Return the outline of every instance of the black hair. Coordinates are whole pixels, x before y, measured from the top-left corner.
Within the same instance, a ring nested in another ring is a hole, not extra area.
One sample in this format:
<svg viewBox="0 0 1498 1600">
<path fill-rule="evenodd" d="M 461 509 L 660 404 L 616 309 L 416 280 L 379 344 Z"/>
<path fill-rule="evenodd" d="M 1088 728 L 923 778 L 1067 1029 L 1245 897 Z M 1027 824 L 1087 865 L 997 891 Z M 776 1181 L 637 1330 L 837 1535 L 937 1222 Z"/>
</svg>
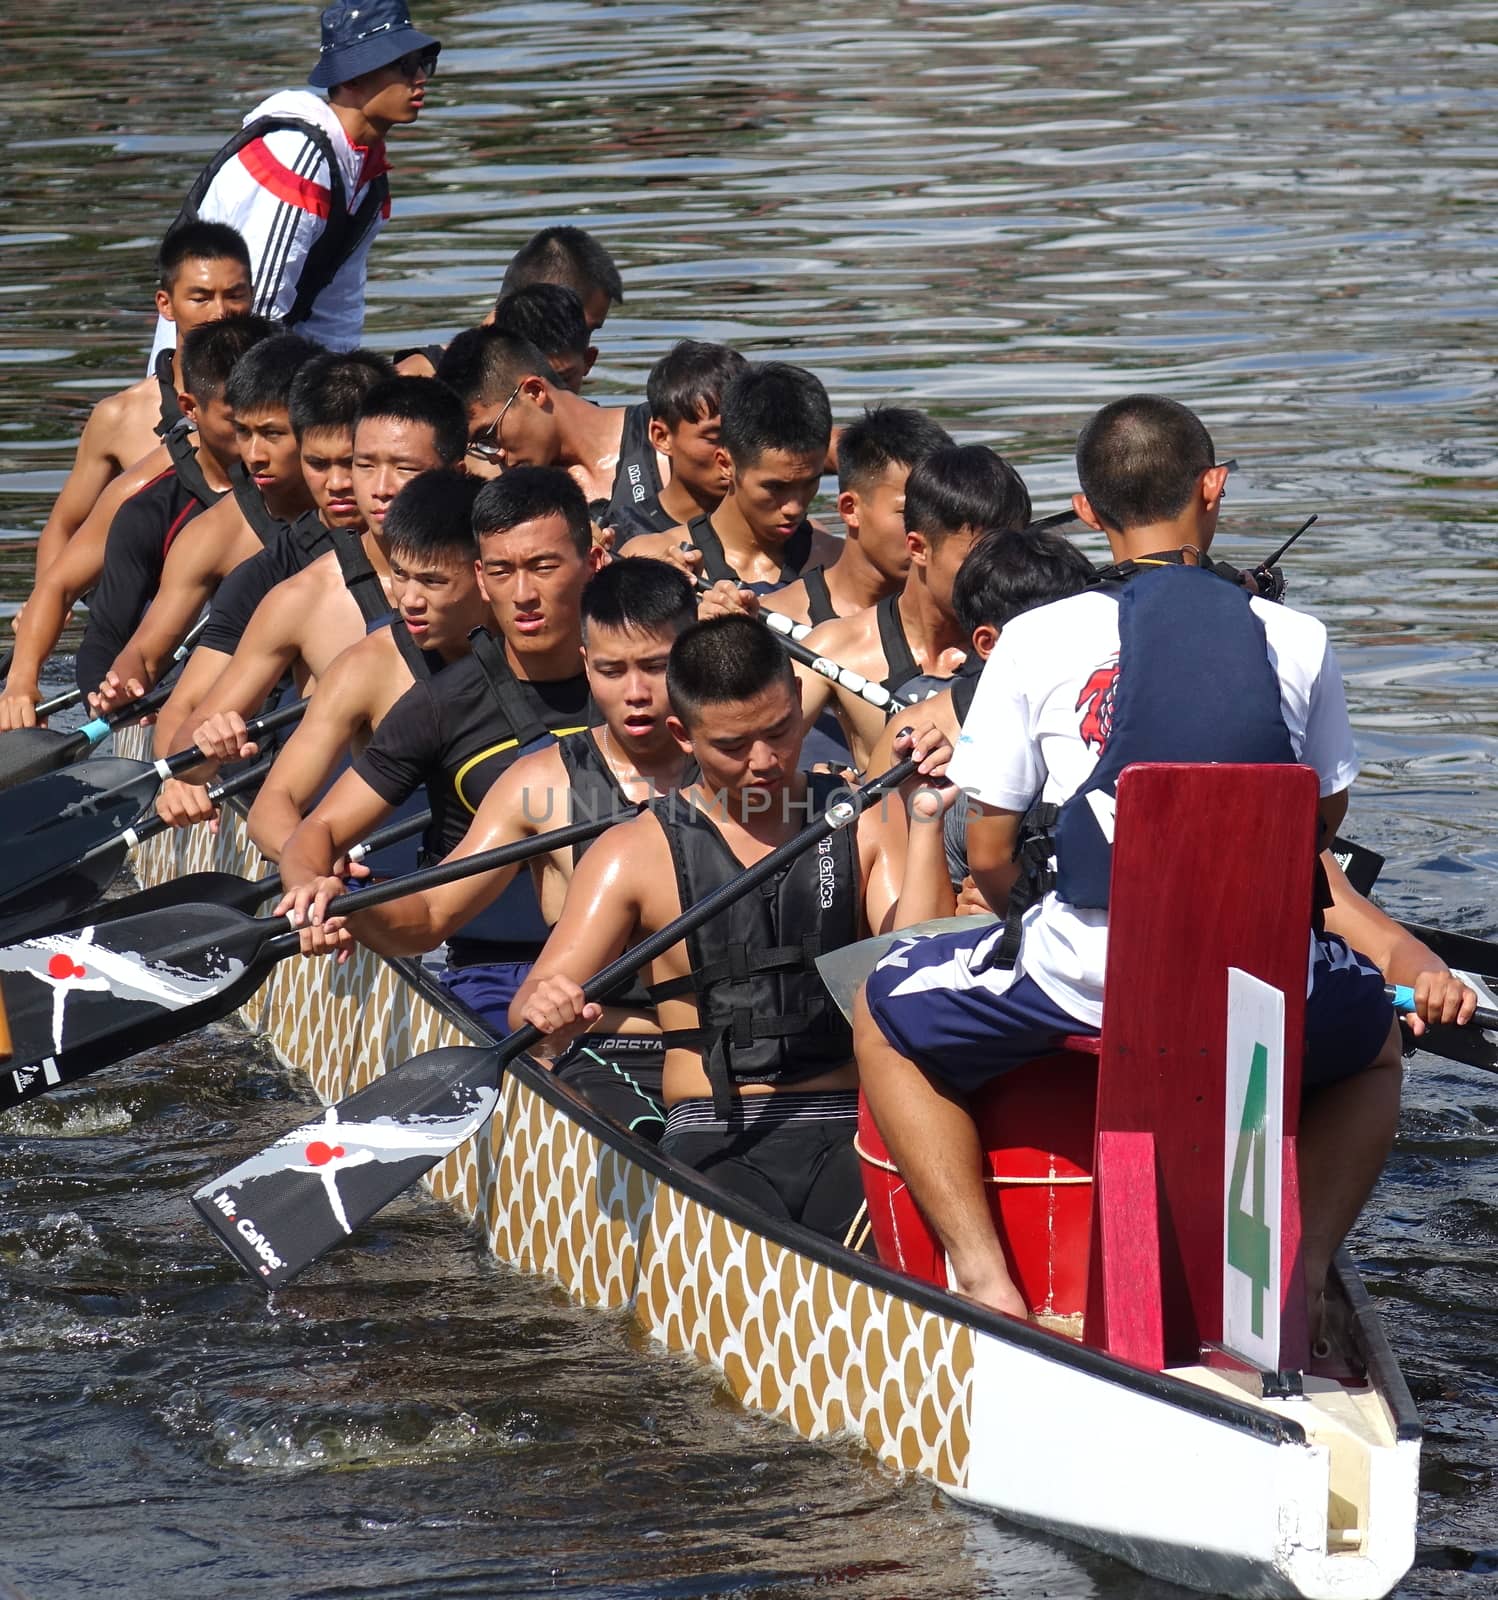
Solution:
<svg viewBox="0 0 1498 1600">
<path fill-rule="evenodd" d="M 646 391 L 650 417 L 672 428 L 721 414 L 723 392 L 733 380 L 749 366 L 747 359 L 737 351 L 724 345 L 689 339 L 679 341 L 649 372 Z"/>
<path fill-rule="evenodd" d="M 553 467 L 518 466 L 485 483 L 474 502 L 471 525 L 476 539 L 507 531 L 521 524 L 549 516 L 562 516 L 577 553 L 585 557 L 593 542 L 586 498 L 578 484 L 565 470 Z"/>
<path fill-rule="evenodd" d="M 1083 427 L 1076 446 L 1078 481 L 1100 523 L 1117 532 L 1172 519 L 1185 510 L 1200 475 L 1216 464 L 1211 436 L 1196 414 L 1173 400 L 1147 394 L 1132 394 L 1103 407 Z"/>
<path fill-rule="evenodd" d="M 384 531 L 391 554 L 426 559 L 453 560 L 471 564 L 476 553 L 472 527 L 473 505 L 483 482 L 450 467 L 428 470 L 408 480 L 391 502 L 386 513 Z"/>
<path fill-rule="evenodd" d="M 395 376 L 370 389 L 362 399 L 355 425 L 369 418 L 396 419 L 430 427 L 436 452 L 445 463 L 452 465 L 463 460 L 467 444 L 467 417 L 461 402 L 449 387 L 435 378 Z"/>
<path fill-rule="evenodd" d="M 296 334 L 278 334 L 265 339 L 247 352 L 234 366 L 224 389 L 224 400 L 237 412 L 255 413 L 288 409 L 291 390 L 296 376 L 311 360 L 324 352 L 316 342 Z"/>
<path fill-rule="evenodd" d="M 344 353 L 329 353 L 315 357 L 298 372 L 291 387 L 289 409 L 293 430 L 299 442 L 307 431 L 340 429 L 351 433 L 364 398 L 369 391 L 394 376 L 394 367 L 383 355 L 362 349 Z"/>
<path fill-rule="evenodd" d="M 456 393 L 465 408 L 504 402 L 527 376 L 537 376 L 552 384 L 556 381 L 546 354 L 527 339 L 499 328 L 482 327 L 459 332 L 448 346 L 436 368 L 436 376 Z"/>
<path fill-rule="evenodd" d="M 1094 576 L 1092 564 L 1072 542 L 1052 529 L 1027 528 L 1015 531 L 987 533 L 977 541 L 962 562 L 953 582 L 952 607 L 965 637 L 969 639 L 982 624 L 1000 630 L 1021 613 L 1077 593 L 1088 587 Z"/>
<path fill-rule="evenodd" d="M 592 576 L 581 593 L 581 616 L 585 643 L 590 624 L 641 633 L 680 632 L 695 622 L 697 610 L 696 594 L 690 579 L 674 564 L 649 557 L 615 559 Z"/>
<path fill-rule="evenodd" d="M 201 403 L 221 395 L 237 362 L 254 347 L 272 336 L 275 326 L 266 318 L 251 314 L 244 314 L 201 325 L 188 331 L 182 339 L 181 362 L 184 391 Z"/>
<path fill-rule="evenodd" d="M 578 227 L 561 225 L 549 227 L 538 232 L 517 251 L 506 269 L 501 287 L 501 298 L 529 284 L 548 283 L 570 287 L 584 303 L 592 292 L 605 292 L 611 305 L 624 303 L 623 283 L 611 253 L 595 237 Z"/>
<path fill-rule="evenodd" d="M 190 260 L 205 261 L 231 259 L 241 263 L 248 276 L 252 268 L 248 247 L 240 232 L 227 224 L 195 220 L 173 228 L 165 236 L 157 255 L 158 276 L 161 289 L 169 293 L 174 286 L 184 263 Z"/>
<path fill-rule="evenodd" d="M 993 530 L 1013 531 L 1025 527 L 1031 519 L 1031 500 L 1026 486 L 1015 469 L 993 450 L 983 445 L 953 446 L 935 451 L 914 465 L 907 481 L 904 516 L 906 531 L 922 534 L 933 549 L 963 528 L 982 532 Z"/>
<path fill-rule="evenodd" d="M 668 693 L 674 711 L 683 722 L 691 726 L 704 706 L 750 699 L 782 681 L 794 690 L 795 678 L 789 655 L 774 634 L 761 623 L 742 615 L 723 615 L 692 624 L 677 637 L 670 654 L 667 678 Z"/>
<path fill-rule="evenodd" d="M 862 416 L 842 430 L 837 447 L 839 491 L 862 491 L 874 486 L 892 464 L 910 469 L 937 450 L 952 447 L 953 441 L 948 432 L 923 413 L 912 408 L 882 405 L 867 408 Z"/>
<path fill-rule="evenodd" d="M 491 327 L 529 341 L 549 359 L 568 355 L 585 358 L 591 339 L 581 300 L 574 290 L 564 286 L 547 283 L 534 283 L 502 296 L 497 305 Z"/>
<path fill-rule="evenodd" d="M 794 454 L 825 453 L 831 438 L 832 418 L 828 396 L 820 380 L 804 368 L 781 362 L 751 363 L 730 382 L 722 397 L 722 444 L 737 466 L 750 467 L 771 449 Z"/>
</svg>

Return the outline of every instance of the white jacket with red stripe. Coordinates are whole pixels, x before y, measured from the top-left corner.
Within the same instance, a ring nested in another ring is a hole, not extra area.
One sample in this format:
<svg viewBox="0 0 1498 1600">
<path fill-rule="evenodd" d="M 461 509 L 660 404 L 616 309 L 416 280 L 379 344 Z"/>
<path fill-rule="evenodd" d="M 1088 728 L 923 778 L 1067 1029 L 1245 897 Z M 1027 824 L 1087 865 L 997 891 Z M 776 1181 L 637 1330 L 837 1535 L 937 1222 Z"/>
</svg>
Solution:
<svg viewBox="0 0 1498 1600">
<path fill-rule="evenodd" d="M 275 131 L 248 144 L 221 168 L 197 209 L 202 220 L 223 222 L 239 230 L 249 248 L 255 312 L 283 318 L 294 302 L 300 273 L 310 250 L 324 230 L 331 205 L 327 161 L 308 137 L 293 129 Z M 337 352 L 357 347 L 363 332 L 368 253 L 389 215 L 389 202 L 295 330 Z M 383 143 L 367 147 L 352 144 L 333 110 L 321 96 L 304 89 L 276 92 L 248 113 L 244 126 L 264 117 L 295 118 L 321 128 L 339 157 L 350 212 L 357 211 L 371 182 L 388 170 Z M 152 356 L 176 343 L 175 325 L 159 318 Z"/>
</svg>

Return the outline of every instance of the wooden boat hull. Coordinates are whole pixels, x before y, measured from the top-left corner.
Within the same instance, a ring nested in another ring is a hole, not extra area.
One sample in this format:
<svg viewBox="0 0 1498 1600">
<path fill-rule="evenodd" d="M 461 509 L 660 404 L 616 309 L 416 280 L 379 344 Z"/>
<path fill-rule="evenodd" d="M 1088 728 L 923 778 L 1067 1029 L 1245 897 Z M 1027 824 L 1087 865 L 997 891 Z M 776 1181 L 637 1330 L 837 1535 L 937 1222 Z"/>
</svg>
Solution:
<svg viewBox="0 0 1498 1600">
<path fill-rule="evenodd" d="M 516 1062 L 489 1127 L 432 1172 L 431 1191 L 481 1228 L 492 1252 L 509 1265 L 556 1282 L 581 1304 L 631 1313 L 663 1345 L 715 1366 L 741 1403 L 783 1419 L 805 1438 L 859 1437 L 885 1467 L 922 1476 L 958 1500 L 1063 1536 L 1169 1581 L 1227 1594 L 1371 1598 L 1390 1591 L 1413 1560 L 1420 1427 L 1407 1392 L 1355 1273 L 1342 1269 L 1343 1305 L 1371 1381 L 1352 1398 L 1261 1401 L 1222 1376 L 1191 1368 L 1191 1379 L 1130 1366 L 1057 1335 L 995 1316 L 792 1227 L 770 1223 L 604 1119 L 533 1061 Z M 417 967 L 360 952 L 348 963 L 285 961 L 241 1014 L 328 1104 L 422 1050 L 484 1040 L 482 1029 Z M 146 886 L 198 870 L 261 871 L 239 817 L 226 811 L 217 837 L 198 829 L 157 839 L 137 852 L 136 870 Z"/>
</svg>

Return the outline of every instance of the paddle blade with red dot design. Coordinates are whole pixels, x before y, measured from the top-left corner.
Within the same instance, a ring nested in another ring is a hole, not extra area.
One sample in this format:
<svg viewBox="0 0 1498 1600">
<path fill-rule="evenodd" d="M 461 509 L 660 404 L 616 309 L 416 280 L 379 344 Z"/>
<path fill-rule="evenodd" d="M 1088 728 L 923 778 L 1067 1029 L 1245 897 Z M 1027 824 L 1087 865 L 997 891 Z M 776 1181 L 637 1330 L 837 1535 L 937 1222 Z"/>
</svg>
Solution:
<svg viewBox="0 0 1498 1600">
<path fill-rule="evenodd" d="M 12 1032 L 12 1056 L 0 1069 L 0 1111 L 225 1016 L 258 988 L 285 945 L 295 950 L 297 941 L 282 919 L 255 920 L 226 907 L 202 904 L 180 906 L 69 932 L 43 935 L 0 949 L 0 986 Z"/>
<path fill-rule="evenodd" d="M 201 1188 L 192 1199 L 195 1208 L 224 1245 L 267 1291 L 280 1287 L 335 1246 L 481 1128 L 496 1106 L 504 1067 L 494 1048 L 450 1047 L 418 1055 Z"/>
</svg>

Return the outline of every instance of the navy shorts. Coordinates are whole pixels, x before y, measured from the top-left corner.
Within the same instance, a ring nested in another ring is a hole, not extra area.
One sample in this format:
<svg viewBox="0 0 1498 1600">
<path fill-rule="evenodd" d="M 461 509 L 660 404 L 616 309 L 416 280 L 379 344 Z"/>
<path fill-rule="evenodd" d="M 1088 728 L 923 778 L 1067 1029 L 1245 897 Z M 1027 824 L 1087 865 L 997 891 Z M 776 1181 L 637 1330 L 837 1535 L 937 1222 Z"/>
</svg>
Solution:
<svg viewBox="0 0 1498 1600">
<path fill-rule="evenodd" d="M 897 1050 L 955 1089 L 968 1093 L 1019 1065 L 1054 1050 L 1065 1035 L 1095 1036 L 1097 1030 L 1067 1014 L 1025 974 L 1003 986 L 1006 974 L 985 965 L 982 957 L 1003 930 L 988 926 L 895 946 L 869 977 L 865 993 L 872 1018 Z M 1368 1069 L 1383 1046 L 1394 1016 L 1379 969 L 1334 935 L 1320 935 L 1316 945 L 1306 1016 L 1303 1091 L 1309 1093 Z"/>
<path fill-rule="evenodd" d="M 444 987 L 500 1035 L 510 1033 L 508 1007 L 530 973 L 533 962 L 502 962 L 444 969 L 438 976 Z"/>
</svg>

